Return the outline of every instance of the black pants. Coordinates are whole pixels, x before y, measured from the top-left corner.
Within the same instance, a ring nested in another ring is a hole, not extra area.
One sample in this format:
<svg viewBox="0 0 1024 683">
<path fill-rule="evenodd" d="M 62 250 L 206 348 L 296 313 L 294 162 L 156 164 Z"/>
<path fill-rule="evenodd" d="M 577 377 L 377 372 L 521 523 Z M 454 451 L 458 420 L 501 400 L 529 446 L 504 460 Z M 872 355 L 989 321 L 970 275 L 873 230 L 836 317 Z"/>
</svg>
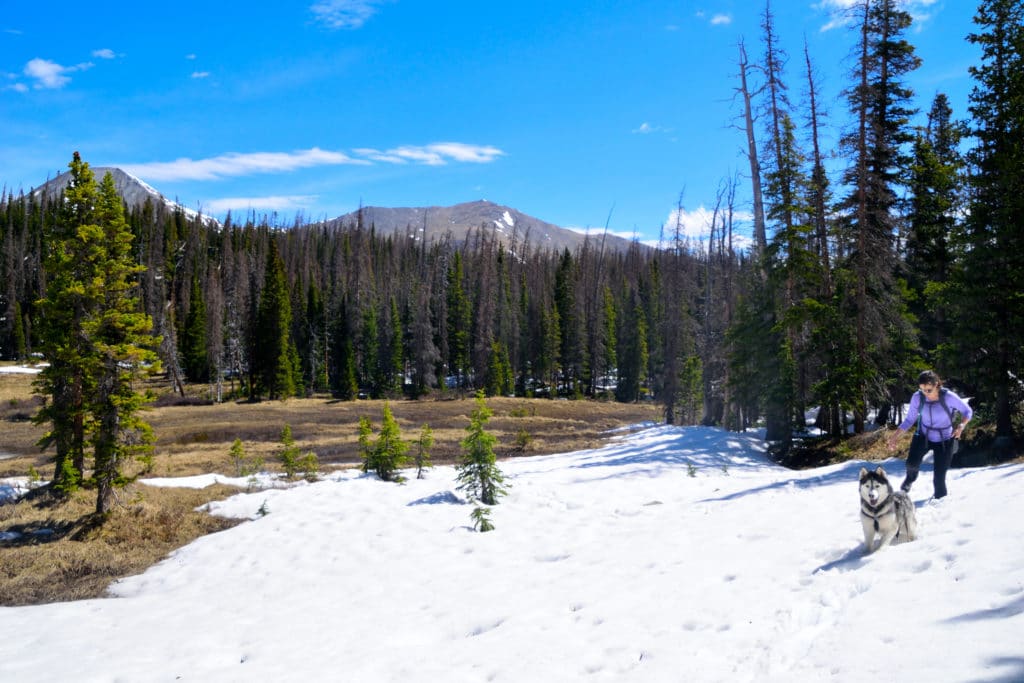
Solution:
<svg viewBox="0 0 1024 683">
<path fill-rule="evenodd" d="M 934 498 L 941 498 L 947 495 L 947 490 L 945 480 L 953 455 L 953 439 L 937 442 L 930 442 L 921 434 L 915 434 L 912 439 L 906 463 L 906 477 L 901 488 L 907 492 L 918 476 L 920 465 L 924 456 L 929 450 L 933 451 L 934 463 L 933 481 L 934 485 Z"/>
</svg>

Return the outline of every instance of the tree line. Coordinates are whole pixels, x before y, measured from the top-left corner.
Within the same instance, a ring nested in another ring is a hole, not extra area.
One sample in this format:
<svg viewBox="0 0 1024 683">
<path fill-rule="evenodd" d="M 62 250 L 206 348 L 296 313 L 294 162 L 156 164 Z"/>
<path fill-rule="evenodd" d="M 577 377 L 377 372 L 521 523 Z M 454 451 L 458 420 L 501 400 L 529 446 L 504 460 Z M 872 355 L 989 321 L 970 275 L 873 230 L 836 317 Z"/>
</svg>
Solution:
<svg viewBox="0 0 1024 683">
<path fill-rule="evenodd" d="M 1022 220 L 1024 213 L 1024 2 L 985 0 L 966 39 L 981 47 L 967 119 L 958 119 L 944 94 L 937 94 L 922 119 L 905 78 L 921 63 L 908 39 L 912 19 L 895 0 L 863 0 L 854 7 L 851 69 L 843 96 L 849 112 L 837 156 L 822 148 L 827 120 L 808 48 L 792 68 L 766 3 L 756 58 L 740 43 L 736 86 L 750 167 L 754 244 L 738 249 L 738 177 L 722 180 L 704 242 L 689 241 L 679 225 L 664 228 L 661 248 L 606 249 L 598 235 L 573 252 L 547 250 L 532 243 L 528 233 L 504 237 L 483 225 L 461 243 L 447 237 L 425 242 L 411 225 L 407 234 L 381 234 L 359 216 L 345 227 L 302 221 L 281 225 L 253 215 L 217 223 L 154 203 L 123 208 L 137 311 L 152 322 L 151 338 L 169 382 L 182 394 L 186 382 L 207 383 L 213 398 L 280 399 L 328 392 L 342 399 L 484 393 L 661 401 L 667 423 L 708 423 L 739 430 L 764 419 L 770 439 L 786 449 L 811 408 L 818 408 L 818 426 L 833 435 L 864 431 L 867 419 L 891 420 L 921 368 L 936 367 L 967 395 L 1004 442 L 1020 429 L 1024 335 Z M 6 193 L 0 211 L 1 357 L 54 356 L 51 290 L 59 280 L 48 255 L 66 235 L 68 198 Z M 790 79 L 802 91 L 798 104 L 791 94 Z"/>
</svg>

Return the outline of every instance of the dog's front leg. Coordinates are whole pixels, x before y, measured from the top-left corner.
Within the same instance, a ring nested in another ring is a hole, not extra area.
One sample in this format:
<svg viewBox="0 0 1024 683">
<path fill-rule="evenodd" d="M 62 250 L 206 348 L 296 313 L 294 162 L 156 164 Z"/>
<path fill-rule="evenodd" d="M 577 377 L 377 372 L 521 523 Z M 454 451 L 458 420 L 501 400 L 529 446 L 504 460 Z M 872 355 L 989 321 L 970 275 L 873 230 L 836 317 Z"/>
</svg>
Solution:
<svg viewBox="0 0 1024 683">
<path fill-rule="evenodd" d="M 881 533 L 881 540 L 878 549 L 881 550 L 889 545 L 896 535 L 898 528 L 895 527 L 888 529 Z"/>
<path fill-rule="evenodd" d="M 870 554 L 873 550 L 873 542 L 875 533 L 874 520 L 866 517 L 862 517 L 862 525 L 864 536 L 864 548 L 865 554 Z"/>
</svg>

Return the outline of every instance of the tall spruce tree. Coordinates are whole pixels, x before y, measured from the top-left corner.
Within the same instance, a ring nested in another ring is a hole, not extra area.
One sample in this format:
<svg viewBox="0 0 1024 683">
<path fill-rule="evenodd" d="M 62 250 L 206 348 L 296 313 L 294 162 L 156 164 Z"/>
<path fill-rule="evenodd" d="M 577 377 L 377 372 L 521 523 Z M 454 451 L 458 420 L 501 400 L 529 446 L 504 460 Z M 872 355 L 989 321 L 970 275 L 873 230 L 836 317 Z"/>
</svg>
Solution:
<svg viewBox="0 0 1024 683">
<path fill-rule="evenodd" d="M 464 272 L 461 251 L 455 251 L 447 278 L 447 302 L 448 356 L 447 361 L 449 374 L 456 378 L 456 383 L 459 388 L 466 386 L 466 374 L 470 367 L 470 340 L 471 308 L 463 287 Z"/>
<path fill-rule="evenodd" d="M 255 356 L 260 387 L 271 400 L 284 399 L 295 394 L 295 384 L 293 373 L 292 343 L 290 334 L 291 324 L 291 306 L 284 265 L 278 251 L 276 240 L 272 237 L 269 242 L 263 288 L 260 295 L 257 317 Z"/>
<path fill-rule="evenodd" d="M 909 288 L 914 295 L 909 307 L 917 320 L 923 349 L 934 350 L 947 340 L 945 307 L 936 299 L 937 289 L 946 284 L 954 259 L 953 242 L 961 208 L 961 175 L 963 163 L 959 149 L 962 128 L 953 120 L 948 98 L 940 92 L 934 99 L 926 128 L 918 132 L 914 142 L 913 164 L 911 170 L 908 232 L 906 242 L 906 262 Z"/>
<path fill-rule="evenodd" d="M 94 221 L 97 190 L 93 171 L 76 151 L 69 165 L 70 176 L 57 220 L 45 223 L 43 264 L 47 279 L 44 298 L 37 303 L 41 315 L 38 326 L 41 350 L 49 363 L 38 376 L 34 387 L 47 401 L 34 419 L 39 423 L 51 426 L 39 444 L 45 447 L 52 445 L 55 449 L 54 490 L 68 493 L 80 485 L 85 469 L 87 397 L 94 387 L 95 369 L 91 344 L 84 334 L 83 323 L 98 310 L 100 293 L 90 286 L 94 275 L 88 258 L 91 248 L 83 229 Z"/>
<path fill-rule="evenodd" d="M 199 276 L 194 274 L 192 278 L 188 311 L 180 337 L 181 351 L 180 355 L 183 369 L 187 378 L 193 382 L 206 382 L 209 378 L 209 366 L 207 352 L 207 338 L 206 329 L 207 323 L 205 298 L 199 282 Z"/>
<path fill-rule="evenodd" d="M 154 348 L 160 341 L 152 337 L 152 320 L 139 309 L 138 275 L 145 267 L 134 264 L 131 233 L 123 214 L 123 207 L 110 174 L 105 175 L 98 189 L 92 171 L 76 151 L 70 166 L 72 176 L 61 224 L 52 232 L 47 264 L 51 269 L 45 299 L 40 303 L 45 316 L 42 340 L 50 365 L 41 375 L 36 387 L 49 399 L 37 418 L 53 426 L 47 440 L 57 444 L 54 488 L 66 492 L 76 487 L 84 475 L 87 444 L 93 448 L 93 481 L 97 490 L 96 512 L 107 513 L 114 502 L 115 488 L 131 480 L 127 465 L 133 457 L 147 458 L 153 443 L 152 429 L 138 414 L 147 398 L 135 391 L 134 384 L 143 374 L 160 370 Z"/>
<path fill-rule="evenodd" d="M 1020 283 L 1024 278 L 1024 157 L 1024 29 L 1024 3 L 1019 0 L 983 0 L 974 19 L 978 31 L 967 38 L 981 49 L 981 63 L 969 70 L 976 84 L 969 98 L 976 146 L 969 152 L 972 199 L 963 237 L 963 265 L 951 274 L 949 291 L 944 300 L 950 308 L 955 332 L 942 357 L 977 388 L 983 402 L 992 405 L 1001 455 L 1012 453 L 1013 413 L 1024 397 L 1019 378 L 1024 361 L 1024 298 L 1020 294 Z"/>
<path fill-rule="evenodd" d="M 902 293 L 895 280 L 897 264 L 894 242 L 898 226 L 897 189 L 905 183 L 909 162 L 905 147 L 913 138 L 908 122 L 914 111 L 910 106 L 911 91 L 902 79 L 920 64 L 913 47 L 902 36 L 911 26 L 911 15 L 901 8 L 897 0 L 862 0 L 859 9 L 859 40 L 856 52 L 855 84 L 847 92 L 854 128 L 842 139 L 851 159 L 843 179 L 850 190 L 841 205 L 844 212 L 847 260 L 843 265 L 852 282 L 843 311 L 854 321 L 855 354 L 845 374 L 853 381 L 848 386 L 847 404 L 854 406 L 854 430 L 862 433 L 869 403 L 887 401 L 891 386 L 901 380 L 909 360 L 898 353 L 892 337 L 909 338 L 908 322 L 902 315 Z"/>
<path fill-rule="evenodd" d="M 155 439 L 150 425 L 141 418 L 140 411 L 153 396 L 140 394 L 134 388 L 140 377 L 160 370 L 156 350 L 159 340 L 152 336 L 153 320 L 140 309 L 138 294 L 138 276 L 146 267 L 134 263 L 131 232 L 124 218 L 122 201 L 116 190 L 112 176 L 108 172 L 101 183 L 96 212 L 98 227 L 87 239 L 93 244 L 97 254 L 95 283 L 103 290 L 97 315 L 84 322 L 83 329 L 94 345 L 96 364 L 95 392 L 89 403 L 95 426 L 93 439 L 94 455 L 94 477 L 97 487 L 97 512 L 106 514 L 114 503 L 115 488 L 133 480 L 126 465 L 134 458 L 151 465 L 151 453 Z M 104 244 L 101 250 L 96 242 Z"/>
</svg>

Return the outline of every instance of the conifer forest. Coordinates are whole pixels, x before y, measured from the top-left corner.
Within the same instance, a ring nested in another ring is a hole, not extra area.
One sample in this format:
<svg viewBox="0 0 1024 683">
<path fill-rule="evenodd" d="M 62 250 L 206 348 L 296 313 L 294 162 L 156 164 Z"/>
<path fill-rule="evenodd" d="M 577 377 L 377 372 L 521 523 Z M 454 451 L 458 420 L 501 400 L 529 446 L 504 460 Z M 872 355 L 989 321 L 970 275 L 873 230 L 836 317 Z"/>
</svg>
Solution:
<svg viewBox="0 0 1024 683">
<path fill-rule="evenodd" d="M 863 432 L 868 421 L 892 422 L 916 386 L 918 372 L 931 367 L 973 405 L 991 443 L 1008 450 L 1024 427 L 1024 1 L 983 0 L 964 38 L 979 47 L 968 111 L 956 112 L 941 91 L 925 103 L 907 86 L 907 76 L 921 64 L 913 45 L 912 20 L 896 0 L 867 0 L 857 5 L 856 30 L 849 32 L 851 60 L 840 112 L 822 109 L 812 54 L 783 46 L 766 9 L 758 39 L 738 45 L 734 89 L 749 169 L 720 183 L 708 239 L 697 244 L 666 226 L 660 248 L 635 243 L 626 251 L 610 250 L 597 234 L 574 252 L 545 250 L 527 233 L 507 236 L 483 225 L 466 240 L 417 238 L 417 230 L 386 235 L 359 218 L 346 225 L 229 215 L 221 223 L 156 203 L 121 207 L 126 230 L 106 230 L 131 256 L 118 281 L 130 283 L 121 294 L 146 324 L 124 323 L 139 350 L 128 360 L 158 364 L 170 385 L 182 393 L 186 382 L 206 384 L 211 400 L 269 400 L 329 394 L 341 399 L 487 394 L 658 402 L 668 423 L 718 425 L 735 430 L 763 423 L 769 440 L 786 448 L 814 408 L 818 427 L 832 436 Z M 61 326 L 75 322 L 56 291 L 75 265 L 53 257 L 61 244 L 83 226 L 116 222 L 120 213 L 109 206 L 109 187 L 80 163 L 68 191 L 57 198 L 7 191 L 0 206 L 0 358 L 13 361 L 54 354 Z M 753 244 L 739 248 L 740 213 Z M 837 148 L 824 148 L 825 138 L 841 140 Z M 843 129 L 823 135 L 839 119 Z"/>
</svg>

